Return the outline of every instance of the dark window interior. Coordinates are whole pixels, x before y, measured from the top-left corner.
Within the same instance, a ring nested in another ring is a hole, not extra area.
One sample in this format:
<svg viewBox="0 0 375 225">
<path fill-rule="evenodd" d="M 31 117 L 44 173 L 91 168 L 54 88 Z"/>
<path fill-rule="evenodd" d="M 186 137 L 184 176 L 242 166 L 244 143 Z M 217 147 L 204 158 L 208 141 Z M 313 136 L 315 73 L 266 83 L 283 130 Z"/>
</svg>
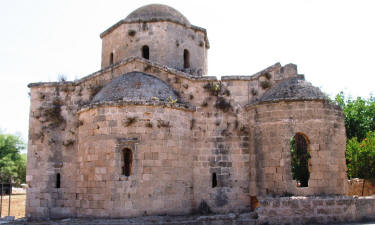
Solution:
<svg viewBox="0 0 375 225">
<path fill-rule="evenodd" d="M 142 57 L 146 59 L 149 59 L 149 47 L 146 45 L 142 47 Z"/>
<path fill-rule="evenodd" d="M 122 174 L 126 176 L 130 176 L 131 172 L 132 159 L 133 159 L 132 151 L 131 150 L 126 148 L 126 149 L 123 150 L 123 163 L 124 161 L 123 165 L 124 165 L 122 169 L 123 169 Z"/>
<path fill-rule="evenodd" d="M 190 66 L 190 54 L 188 50 L 186 48 L 184 51 L 184 57 L 183 55 L 184 59 L 184 68 L 189 68 Z"/>
</svg>

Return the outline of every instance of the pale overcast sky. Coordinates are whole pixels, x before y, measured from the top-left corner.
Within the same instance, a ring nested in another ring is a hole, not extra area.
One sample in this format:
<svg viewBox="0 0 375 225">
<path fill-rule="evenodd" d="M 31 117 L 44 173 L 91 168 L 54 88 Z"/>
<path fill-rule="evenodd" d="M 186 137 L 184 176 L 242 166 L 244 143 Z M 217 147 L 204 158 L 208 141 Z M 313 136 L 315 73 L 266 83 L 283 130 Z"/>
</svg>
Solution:
<svg viewBox="0 0 375 225">
<path fill-rule="evenodd" d="M 0 127 L 10 133 L 20 132 L 23 138 L 27 141 L 28 129 L 29 101 L 27 84 L 33 82 L 57 80 L 58 74 L 64 74 L 71 80 L 83 77 L 100 69 L 101 53 L 101 42 L 99 34 L 109 27 L 125 17 L 131 12 L 141 6 L 152 3 L 166 4 L 180 11 L 193 24 L 207 29 L 210 46 L 208 58 L 208 75 L 251 75 L 277 62 L 282 64 L 297 63 L 300 74 L 305 74 L 306 79 L 332 96 L 343 90 L 351 95 L 368 97 L 374 90 L 375 73 L 372 69 L 375 61 L 375 1 L 355 0 L 351 1 L 339 0 L 295 0 L 223 1 L 205 1 L 201 0 L 175 1 L 162 0 L 158 1 L 138 0 L 89 0 L 85 1 L 71 0 L 0 0 Z"/>
</svg>

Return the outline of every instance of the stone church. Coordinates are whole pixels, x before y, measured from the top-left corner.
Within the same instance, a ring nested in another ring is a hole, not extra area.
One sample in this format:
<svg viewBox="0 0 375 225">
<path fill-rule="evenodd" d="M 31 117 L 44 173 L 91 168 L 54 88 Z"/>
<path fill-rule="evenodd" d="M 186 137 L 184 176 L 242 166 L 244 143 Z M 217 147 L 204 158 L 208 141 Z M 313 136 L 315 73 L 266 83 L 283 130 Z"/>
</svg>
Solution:
<svg viewBox="0 0 375 225">
<path fill-rule="evenodd" d="M 296 65 L 290 64 L 283 66 L 278 63 L 250 76 L 222 76 L 219 81 L 216 76 L 207 76 L 207 52 L 210 47 L 205 29 L 191 24 L 180 12 L 168 6 L 153 4 L 137 9 L 102 33 L 100 37 L 102 41 L 101 69 L 76 81 L 43 82 L 29 84 L 31 100 L 29 127 L 27 178 L 28 185 L 26 213 L 28 218 L 51 217 L 107 217 L 114 218 L 144 215 L 173 215 L 194 213 L 205 207 L 216 213 L 246 211 L 251 209 L 251 199 L 269 196 L 280 196 L 340 195 L 346 192 L 345 137 L 344 116 L 340 108 L 329 102 L 321 91 L 305 80 L 304 75 L 298 74 Z"/>
</svg>

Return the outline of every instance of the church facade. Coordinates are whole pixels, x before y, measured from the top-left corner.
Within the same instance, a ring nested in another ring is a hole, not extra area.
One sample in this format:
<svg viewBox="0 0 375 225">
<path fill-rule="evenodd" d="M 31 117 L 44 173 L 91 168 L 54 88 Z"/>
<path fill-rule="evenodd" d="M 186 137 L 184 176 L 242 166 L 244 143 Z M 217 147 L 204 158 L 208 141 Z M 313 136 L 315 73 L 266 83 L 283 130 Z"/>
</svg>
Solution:
<svg viewBox="0 0 375 225">
<path fill-rule="evenodd" d="M 102 44 L 102 57 L 101 70 L 75 81 L 67 81 L 29 84 L 31 98 L 29 131 L 27 177 L 28 182 L 26 213 L 28 218 L 49 217 L 110 217 L 115 218 L 145 215 L 188 214 L 204 207 L 219 213 L 251 210 L 251 199 L 256 197 L 296 195 L 300 196 L 333 194 L 337 195 L 346 194 L 345 135 L 344 116 L 340 108 L 329 102 L 320 90 L 304 80 L 304 76 L 298 74 L 296 65 L 290 64 L 283 66 L 277 63 L 251 76 L 224 76 L 219 80 L 214 76 L 207 76 L 207 52 L 209 45 L 206 30 L 193 25 L 179 12 L 169 6 L 153 4 L 139 8 L 101 34 Z"/>
</svg>

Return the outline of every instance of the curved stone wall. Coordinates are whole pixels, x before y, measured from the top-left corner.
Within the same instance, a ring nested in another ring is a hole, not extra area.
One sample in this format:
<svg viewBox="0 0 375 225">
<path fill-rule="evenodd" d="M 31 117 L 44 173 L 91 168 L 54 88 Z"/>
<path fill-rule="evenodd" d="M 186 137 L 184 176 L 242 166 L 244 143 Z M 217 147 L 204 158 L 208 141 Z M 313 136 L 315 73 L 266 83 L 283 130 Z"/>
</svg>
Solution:
<svg viewBox="0 0 375 225">
<path fill-rule="evenodd" d="M 127 57 L 142 57 L 142 47 L 146 44 L 149 48 L 149 60 L 182 71 L 195 75 L 200 75 L 207 74 L 207 49 L 205 36 L 204 32 L 171 22 L 142 22 L 137 23 L 124 23 L 109 33 L 102 37 L 102 69 L 110 65 L 110 56 L 113 52 L 113 64 Z M 184 68 L 184 51 L 186 48 L 189 52 L 190 64 L 189 68 Z"/>
<path fill-rule="evenodd" d="M 345 135 L 344 116 L 341 110 L 335 106 L 323 101 L 302 101 L 284 102 L 263 104 L 249 107 L 249 124 L 251 128 L 250 148 L 251 160 L 250 164 L 251 170 L 251 189 L 257 191 L 251 195 L 310 195 L 333 194 L 345 194 L 346 184 L 345 144 L 346 142 Z M 308 183 L 308 187 L 297 187 L 296 181 L 292 179 L 291 164 L 290 141 L 293 136 L 298 133 L 303 135 L 309 140 L 308 149 L 311 156 L 309 163 L 309 167 L 310 177 Z"/>
<path fill-rule="evenodd" d="M 99 217 L 123 217 L 153 214 L 185 214 L 190 212 L 192 197 L 192 149 L 190 149 L 190 121 L 192 116 L 190 111 L 154 106 L 118 105 L 120 106 L 100 106 L 81 111 L 79 115 L 80 126 L 78 135 L 79 139 L 77 157 L 79 173 L 77 184 L 77 216 L 84 217 L 90 216 Z M 123 175 L 122 169 L 123 163 L 122 150 L 126 148 L 130 149 L 133 153 L 130 176 Z"/>
</svg>

